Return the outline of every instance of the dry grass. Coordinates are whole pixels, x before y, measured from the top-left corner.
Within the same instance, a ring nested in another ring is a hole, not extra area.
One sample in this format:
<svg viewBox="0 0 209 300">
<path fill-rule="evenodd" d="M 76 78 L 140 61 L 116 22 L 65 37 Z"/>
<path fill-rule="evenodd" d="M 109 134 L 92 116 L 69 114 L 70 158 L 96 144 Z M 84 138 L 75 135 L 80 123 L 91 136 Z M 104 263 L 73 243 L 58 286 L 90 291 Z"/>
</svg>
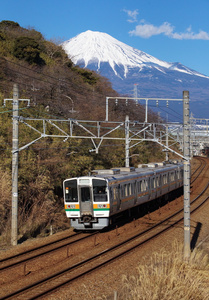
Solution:
<svg viewBox="0 0 209 300">
<path fill-rule="evenodd" d="M 10 217 L 11 205 L 11 176 L 9 173 L 9 172 L 2 170 L 1 166 L 0 169 L 0 242 L 3 238 L 3 241 L 7 235 L 8 230 L 10 227 L 11 215 Z"/>
<path fill-rule="evenodd" d="M 129 277 L 124 275 L 122 279 L 123 290 L 118 295 L 117 300 L 121 299 L 130 300 L 140 299 L 147 300 L 203 300 L 209 299 L 209 263 L 208 256 L 199 250 L 193 251 L 189 262 L 185 262 L 183 256 L 183 249 L 176 242 L 172 252 L 162 251 L 158 253 L 154 253 L 149 262 L 144 260 L 143 263 L 138 266 L 137 271 L 138 276 L 131 276 Z"/>
</svg>

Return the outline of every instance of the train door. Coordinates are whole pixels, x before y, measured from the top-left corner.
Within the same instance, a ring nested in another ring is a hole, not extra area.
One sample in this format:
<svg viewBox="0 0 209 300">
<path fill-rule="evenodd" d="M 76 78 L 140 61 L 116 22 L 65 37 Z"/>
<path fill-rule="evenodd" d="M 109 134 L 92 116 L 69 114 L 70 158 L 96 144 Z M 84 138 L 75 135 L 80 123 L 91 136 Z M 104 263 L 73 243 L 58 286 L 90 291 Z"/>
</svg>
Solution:
<svg viewBox="0 0 209 300">
<path fill-rule="evenodd" d="M 93 205 L 92 201 L 91 190 L 90 186 L 79 186 L 79 197 L 80 207 L 81 217 L 83 216 L 87 216 L 92 217 L 93 215 Z"/>
<path fill-rule="evenodd" d="M 115 194 L 117 202 L 117 211 L 121 209 L 121 203 L 120 188 L 120 184 L 116 186 L 115 189 Z"/>
<path fill-rule="evenodd" d="M 153 175 L 150 179 L 149 183 L 151 195 L 151 200 L 156 198 L 156 194 L 155 191 L 156 193 L 155 188 L 155 178 Z"/>
<path fill-rule="evenodd" d="M 133 186 L 134 200 L 134 206 L 137 202 L 137 180 L 135 180 Z"/>
</svg>

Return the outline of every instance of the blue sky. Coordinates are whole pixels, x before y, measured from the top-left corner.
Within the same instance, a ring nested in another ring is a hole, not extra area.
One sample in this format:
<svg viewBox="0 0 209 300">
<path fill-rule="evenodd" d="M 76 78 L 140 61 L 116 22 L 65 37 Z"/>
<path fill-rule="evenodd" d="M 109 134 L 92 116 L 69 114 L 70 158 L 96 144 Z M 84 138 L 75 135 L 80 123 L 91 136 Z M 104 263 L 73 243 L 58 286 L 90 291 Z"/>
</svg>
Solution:
<svg viewBox="0 0 209 300">
<path fill-rule="evenodd" d="M 209 0 L 116 0 L 6 0 L 0 0 L 0 20 L 11 20 L 17 22 L 23 27 L 31 27 L 41 32 L 46 39 L 53 39 L 64 41 L 69 39 L 84 31 L 89 30 L 104 32 L 129 45 L 156 57 L 156 58 L 170 62 L 179 62 L 199 72 L 209 76 Z"/>
</svg>

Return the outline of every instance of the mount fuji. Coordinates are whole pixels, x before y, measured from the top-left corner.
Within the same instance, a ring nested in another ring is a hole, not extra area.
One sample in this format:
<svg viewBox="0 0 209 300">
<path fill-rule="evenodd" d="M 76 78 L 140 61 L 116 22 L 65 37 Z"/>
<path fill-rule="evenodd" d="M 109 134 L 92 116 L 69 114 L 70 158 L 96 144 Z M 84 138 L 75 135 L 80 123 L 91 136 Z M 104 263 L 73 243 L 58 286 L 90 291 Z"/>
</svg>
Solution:
<svg viewBox="0 0 209 300">
<path fill-rule="evenodd" d="M 88 30 L 65 42 L 61 45 L 75 65 L 95 71 L 108 78 L 115 90 L 122 95 L 127 95 L 133 97 L 133 93 L 134 85 L 137 84 L 138 88 L 138 97 L 161 98 L 177 98 L 182 99 L 182 94 L 183 90 L 188 90 L 190 94 L 190 110 L 196 118 L 208 118 L 207 107 L 209 103 L 209 77 L 187 67 L 179 63 L 172 63 L 160 60 L 142 51 L 129 46 L 119 41 L 106 33 L 92 31 Z"/>
</svg>

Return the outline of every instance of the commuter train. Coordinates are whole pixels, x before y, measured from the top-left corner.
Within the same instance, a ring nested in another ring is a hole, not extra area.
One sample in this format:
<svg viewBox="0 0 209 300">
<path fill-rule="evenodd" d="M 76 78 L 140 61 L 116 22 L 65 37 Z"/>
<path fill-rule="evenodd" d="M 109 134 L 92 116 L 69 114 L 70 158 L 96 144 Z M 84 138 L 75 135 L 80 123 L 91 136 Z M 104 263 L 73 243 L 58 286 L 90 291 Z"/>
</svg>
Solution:
<svg viewBox="0 0 209 300">
<path fill-rule="evenodd" d="M 83 176 L 64 180 L 63 184 L 65 209 L 67 217 L 70 219 L 72 227 L 77 230 L 99 230 L 110 225 L 114 219 L 116 215 L 144 203 L 148 202 L 165 195 L 183 186 L 183 163 L 177 161 L 166 163 L 155 163 L 144 165 L 139 165 L 138 168 L 118 168 L 106 170 L 93 170 L 90 176 Z"/>
</svg>

